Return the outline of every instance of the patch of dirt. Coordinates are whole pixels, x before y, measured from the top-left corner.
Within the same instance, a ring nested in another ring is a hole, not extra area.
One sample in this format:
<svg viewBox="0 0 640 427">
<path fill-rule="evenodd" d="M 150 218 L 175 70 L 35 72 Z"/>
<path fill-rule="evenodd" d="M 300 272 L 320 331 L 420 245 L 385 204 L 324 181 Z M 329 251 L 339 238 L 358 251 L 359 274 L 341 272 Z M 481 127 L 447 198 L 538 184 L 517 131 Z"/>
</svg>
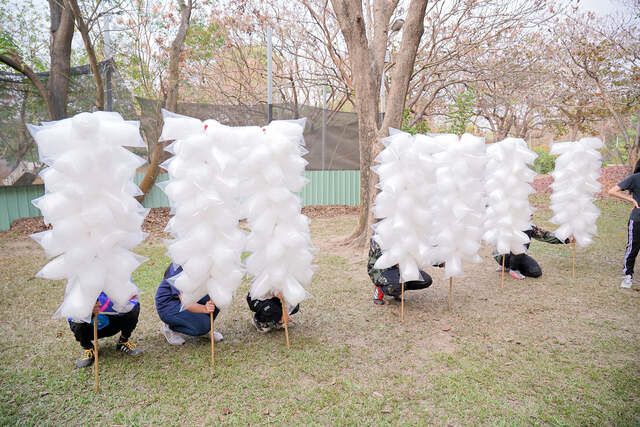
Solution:
<svg viewBox="0 0 640 427">
<path fill-rule="evenodd" d="M 358 213 L 359 206 L 337 205 L 326 205 L 324 206 L 306 206 L 302 208 L 302 213 L 307 216 L 311 218 L 333 218 L 338 216 L 349 215 L 353 215 Z"/>
<path fill-rule="evenodd" d="M 597 194 L 597 197 L 601 197 L 605 196 L 608 189 L 617 184 L 631 173 L 631 168 L 627 166 L 608 166 L 601 169 L 601 176 L 598 181 L 602 183 L 602 188 L 601 192 Z M 537 194 L 551 194 L 552 192 L 550 185 L 553 181 L 553 178 L 549 175 L 538 175 L 534 180 L 533 184 L 532 184 Z"/>
</svg>

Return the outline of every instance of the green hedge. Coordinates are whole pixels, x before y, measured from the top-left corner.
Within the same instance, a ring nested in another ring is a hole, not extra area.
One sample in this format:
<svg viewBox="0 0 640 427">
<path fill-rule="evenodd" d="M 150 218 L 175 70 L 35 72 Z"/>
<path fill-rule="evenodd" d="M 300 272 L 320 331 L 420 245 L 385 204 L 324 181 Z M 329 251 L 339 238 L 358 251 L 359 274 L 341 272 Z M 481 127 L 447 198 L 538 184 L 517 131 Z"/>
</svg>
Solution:
<svg viewBox="0 0 640 427">
<path fill-rule="evenodd" d="M 547 174 L 554 170 L 555 166 L 555 160 L 557 156 L 551 155 L 549 153 L 548 148 L 537 147 L 533 149 L 538 155 L 534 163 L 533 169 L 540 174 Z"/>
</svg>

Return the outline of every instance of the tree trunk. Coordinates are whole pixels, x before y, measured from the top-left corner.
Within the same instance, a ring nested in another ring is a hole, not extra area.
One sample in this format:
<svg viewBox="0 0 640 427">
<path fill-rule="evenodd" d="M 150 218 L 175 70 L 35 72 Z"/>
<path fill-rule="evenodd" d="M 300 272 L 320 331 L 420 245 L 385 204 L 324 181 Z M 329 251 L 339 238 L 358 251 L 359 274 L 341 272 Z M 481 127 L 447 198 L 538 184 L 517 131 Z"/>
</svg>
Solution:
<svg viewBox="0 0 640 427">
<path fill-rule="evenodd" d="M 613 117 L 623 138 L 625 139 L 624 144 L 628 154 L 628 164 L 633 166 L 637 160 L 638 156 L 637 155 L 638 149 L 636 143 L 635 147 L 631 147 L 630 140 L 631 139 L 623 120 L 619 113 L 615 110 L 611 102 L 607 93 L 598 78 L 592 77 L 595 81 L 600 92 L 603 100 L 607 108 Z"/>
<path fill-rule="evenodd" d="M 638 110 L 636 114 L 637 116 L 636 133 L 633 144 L 630 148 L 629 153 L 629 159 L 633 159 L 630 163 L 633 167 L 638 160 L 640 149 L 640 110 Z"/>
<path fill-rule="evenodd" d="M 186 4 L 182 0 L 178 1 L 180 9 L 180 24 L 176 36 L 171 45 L 168 72 L 168 87 L 166 101 L 166 108 L 170 111 L 177 112 L 179 86 L 180 72 L 180 60 L 186 36 L 190 23 L 190 17 L 193 5 L 192 0 L 188 0 Z M 167 142 L 155 142 L 155 148 L 153 152 L 149 166 L 139 186 L 143 194 L 137 197 L 138 202 L 142 202 L 153 186 L 160 172 L 159 164 L 162 160 L 162 155 Z"/>
<path fill-rule="evenodd" d="M 386 102 L 387 112 L 380 129 L 377 125 L 379 110 L 379 96 L 382 72 L 388 41 L 388 31 L 390 20 L 399 1 L 375 0 L 373 8 L 373 37 L 369 40 L 362 8 L 362 0 L 330 0 L 347 46 L 352 70 L 358 70 L 353 76 L 356 99 L 356 110 L 358 117 L 360 164 L 360 203 L 358 224 L 351 234 L 345 239 L 345 243 L 360 248 L 365 247 L 371 234 L 372 207 L 376 193 L 377 175 L 371 172 L 372 162 L 381 149 L 380 138 L 386 136 L 389 126 L 400 127 L 410 79 L 415 61 L 417 51 L 424 29 L 424 16 L 428 0 L 412 0 L 408 11 L 400 49 L 392 75 L 391 87 Z"/>
<path fill-rule="evenodd" d="M 80 9 L 76 0 L 66 0 L 67 7 L 70 9 L 75 19 L 77 27 L 82 37 L 87 54 L 91 70 L 93 75 L 96 88 L 96 108 L 99 110 L 104 110 L 104 87 L 96 56 L 95 50 L 91 41 L 88 28 L 84 20 Z"/>
<path fill-rule="evenodd" d="M 70 76 L 70 67 L 71 46 L 74 30 L 74 19 L 71 10 L 67 7 L 63 7 L 59 1 L 53 0 L 49 0 L 51 20 L 50 49 L 51 63 L 50 74 L 47 84 L 53 116 L 51 119 L 55 120 L 65 118 L 67 114 L 67 109 L 68 91 Z"/>
</svg>

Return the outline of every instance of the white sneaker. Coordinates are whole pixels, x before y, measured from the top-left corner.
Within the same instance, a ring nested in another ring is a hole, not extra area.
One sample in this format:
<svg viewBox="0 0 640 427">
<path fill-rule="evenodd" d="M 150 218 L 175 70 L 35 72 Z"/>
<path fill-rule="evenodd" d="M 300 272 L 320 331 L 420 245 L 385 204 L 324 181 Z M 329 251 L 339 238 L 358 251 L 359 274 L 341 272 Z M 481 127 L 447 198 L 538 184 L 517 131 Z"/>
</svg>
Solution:
<svg viewBox="0 0 640 427">
<path fill-rule="evenodd" d="M 214 334 L 214 342 L 218 342 L 223 340 L 224 338 L 222 334 L 214 329 L 213 336 Z"/>
<path fill-rule="evenodd" d="M 163 322 L 161 322 L 160 330 L 170 345 L 182 345 L 185 341 L 183 337 L 175 331 L 171 330 L 167 324 Z"/>
<path fill-rule="evenodd" d="M 633 281 L 632 276 L 627 274 L 621 283 L 621 288 L 629 289 L 632 287 Z"/>
</svg>

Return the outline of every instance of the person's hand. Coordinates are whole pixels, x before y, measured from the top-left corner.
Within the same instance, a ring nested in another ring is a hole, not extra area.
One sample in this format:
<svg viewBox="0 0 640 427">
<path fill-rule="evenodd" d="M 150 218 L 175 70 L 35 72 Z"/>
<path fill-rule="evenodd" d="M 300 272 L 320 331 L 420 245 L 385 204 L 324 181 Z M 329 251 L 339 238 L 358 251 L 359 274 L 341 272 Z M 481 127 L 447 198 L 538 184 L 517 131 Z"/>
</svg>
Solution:
<svg viewBox="0 0 640 427">
<path fill-rule="evenodd" d="M 214 303 L 210 300 L 204 304 L 205 312 L 206 313 L 212 313 L 215 311 L 215 307 Z"/>
<path fill-rule="evenodd" d="M 99 312 L 100 307 L 99 302 L 96 302 L 92 311 L 94 315 L 98 316 Z"/>
<path fill-rule="evenodd" d="M 575 239 L 573 235 L 569 237 L 569 242 L 571 243 L 575 243 Z"/>
<path fill-rule="evenodd" d="M 632 202 L 635 208 L 636 208 L 640 209 L 640 207 L 638 203 L 635 199 L 632 198 Z"/>
</svg>

